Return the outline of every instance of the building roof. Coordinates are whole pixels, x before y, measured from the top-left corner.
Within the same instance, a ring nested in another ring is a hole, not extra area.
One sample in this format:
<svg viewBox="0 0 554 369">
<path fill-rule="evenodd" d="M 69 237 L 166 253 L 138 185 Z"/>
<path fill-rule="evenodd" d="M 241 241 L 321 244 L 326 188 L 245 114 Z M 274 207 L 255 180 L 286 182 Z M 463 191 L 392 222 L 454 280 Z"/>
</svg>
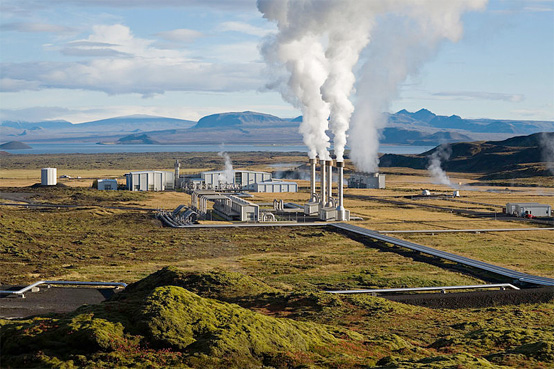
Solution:
<svg viewBox="0 0 554 369">
<path fill-rule="evenodd" d="M 291 181 L 282 181 L 274 180 L 270 180 L 268 181 L 258 182 L 255 184 L 260 185 L 272 184 L 283 185 L 288 185 L 292 184 L 297 185 L 297 182 Z"/>
<path fill-rule="evenodd" d="M 268 174 L 272 174 L 268 172 L 259 171 L 243 170 L 232 170 L 233 173 L 238 173 L 236 172 L 245 173 L 257 173 Z M 216 171 L 209 171 L 201 172 L 201 174 L 220 174 L 226 172 L 225 170 L 218 170 Z"/>
<path fill-rule="evenodd" d="M 144 170 L 140 171 L 132 171 L 126 174 L 134 174 L 151 173 L 173 173 L 173 171 L 169 171 L 155 170 Z"/>
</svg>

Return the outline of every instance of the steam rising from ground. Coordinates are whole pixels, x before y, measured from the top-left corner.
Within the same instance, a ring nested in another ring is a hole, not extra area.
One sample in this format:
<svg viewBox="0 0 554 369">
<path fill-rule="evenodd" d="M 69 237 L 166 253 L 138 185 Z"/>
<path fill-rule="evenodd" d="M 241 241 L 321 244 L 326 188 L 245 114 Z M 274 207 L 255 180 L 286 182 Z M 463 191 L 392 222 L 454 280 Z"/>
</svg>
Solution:
<svg viewBox="0 0 554 369">
<path fill-rule="evenodd" d="M 540 147 L 543 161 L 544 161 L 548 170 L 554 175 L 554 133 L 549 134 L 547 133 L 542 133 L 540 136 Z"/>
<path fill-rule="evenodd" d="M 442 162 L 448 160 L 452 152 L 450 146 L 447 144 L 442 144 L 428 157 L 429 161 L 428 170 L 430 175 L 433 179 L 433 183 L 437 184 L 441 184 L 449 186 L 453 188 L 458 188 L 452 184 L 451 180 L 441 166 Z"/>
<path fill-rule="evenodd" d="M 224 160 L 224 170 L 223 174 L 219 176 L 218 180 L 220 181 L 218 182 L 229 183 L 233 183 L 234 177 L 233 179 L 234 174 L 232 162 L 228 153 L 222 150 L 223 151 L 218 152 L 218 156 L 222 157 Z"/>
<path fill-rule="evenodd" d="M 326 133 L 329 127 L 335 136 L 333 142 L 337 161 L 342 161 L 347 138 L 351 149 L 351 157 L 358 170 L 369 172 L 376 171 L 378 164 L 379 131 L 386 125 L 386 118 L 382 115 L 398 92 L 398 87 L 408 76 L 416 74 L 425 61 L 432 57 L 443 40 L 457 41 L 462 35 L 461 15 L 466 11 L 480 9 L 486 4 L 485 0 L 257 0 L 258 8 L 268 20 L 277 23 L 278 33 L 266 39 L 261 50 L 275 79 L 268 87 L 280 91 L 284 99 L 302 110 L 303 118 L 300 128 L 311 159 L 317 155 L 323 159 L 328 158 L 329 138 Z M 357 97 L 356 107 L 349 98 L 355 88 Z M 354 69 L 361 64 L 357 85 Z"/>
</svg>

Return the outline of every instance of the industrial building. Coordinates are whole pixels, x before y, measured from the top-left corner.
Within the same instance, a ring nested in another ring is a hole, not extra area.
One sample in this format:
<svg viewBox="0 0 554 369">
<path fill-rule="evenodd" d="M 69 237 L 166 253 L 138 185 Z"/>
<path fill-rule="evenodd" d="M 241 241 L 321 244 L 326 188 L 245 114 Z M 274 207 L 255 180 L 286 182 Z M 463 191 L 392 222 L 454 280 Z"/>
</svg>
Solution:
<svg viewBox="0 0 554 369">
<path fill-rule="evenodd" d="M 535 203 L 506 203 L 506 214 L 513 215 L 519 217 L 524 217 L 528 216 L 537 217 L 551 217 L 551 207 L 550 205 Z"/>
<path fill-rule="evenodd" d="M 378 173 L 355 173 L 350 176 L 348 183 L 348 187 L 351 188 L 382 189 L 386 188 L 385 187 L 385 175 Z"/>
<path fill-rule="evenodd" d="M 246 186 L 261 182 L 269 181 L 272 177 L 271 173 L 243 170 L 232 170 L 229 174 L 232 178 L 232 182 L 228 182 L 226 178 L 227 174 L 225 171 L 209 171 L 200 173 L 200 177 L 203 183 L 212 188 L 218 187 L 222 183 L 226 183 L 231 184 L 243 190 Z"/>
<path fill-rule="evenodd" d="M 57 168 L 42 168 L 41 171 L 41 185 L 46 186 L 53 186 L 57 184 Z"/>
<path fill-rule="evenodd" d="M 97 186 L 98 190 L 117 190 L 118 186 L 117 180 L 113 179 L 101 179 L 97 180 Z"/>
<path fill-rule="evenodd" d="M 127 190 L 136 191 L 156 191 L 173 190 L 175 181 L 174 172 L 168 171 L 137 171 L 126 174 L 126 186 Z"/>
<path fill-rule="evenodd" d="M 228 220 L 250 221 L 255 222 L 259 220 L 259 206 L 248 201 L 232 195 L 226 195 L 224 198 L 216 199 L 213 208 L 218 214 Z"/>
<path fill-rule="evenodd" d="M 248 186 L 247 190 L 252 192 L 267 193 L 294 192 L 298 192 L 298 185 L 296 182 L 284 181 L 272 180 L 268 180 L 270 181 L 258 182 Z"/>
</svg>

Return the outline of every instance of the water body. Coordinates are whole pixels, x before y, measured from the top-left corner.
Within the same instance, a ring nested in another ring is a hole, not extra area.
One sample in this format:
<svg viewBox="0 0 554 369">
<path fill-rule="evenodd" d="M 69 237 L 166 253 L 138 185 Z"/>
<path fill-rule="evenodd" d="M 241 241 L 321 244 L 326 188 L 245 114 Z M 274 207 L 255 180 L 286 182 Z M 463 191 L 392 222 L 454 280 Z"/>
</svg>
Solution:
<svg viewBox="0 0 554 369">
<path fill-rule="evenodd" d="M 4 150 L 12 154 L 49 154 L 82 153 L 90 154 L 93 153 L 138 153 L 161 152 L 218 152 L 222 150 L 229 152 L 242 152 L 251 151 L 274 152 L 307 152 L 306 146 L 302 145 L 235 145 L 227 144 L 222 147 L 220 144 L 208 145 L 154 145 L 150 144 L 124 145 L 100 145 L 92 143 L 66 144 L 48 144 L 32 143 L 32 149 L 18 150 Z M 391 145 L 381 145 L 379 151 L 382 153 L 405 154 L 418 154 L 424 152 L 433 148 L 435 146 L 413 146 Z"/>
</svg>

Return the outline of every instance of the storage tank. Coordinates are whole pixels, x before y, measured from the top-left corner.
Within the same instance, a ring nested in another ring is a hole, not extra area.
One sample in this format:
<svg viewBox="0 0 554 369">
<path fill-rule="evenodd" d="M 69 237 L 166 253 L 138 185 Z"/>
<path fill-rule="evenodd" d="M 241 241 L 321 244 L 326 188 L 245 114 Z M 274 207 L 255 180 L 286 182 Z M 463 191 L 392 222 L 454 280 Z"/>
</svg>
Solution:
<svg viewBox="0 0 554 369">
<path fill-rule="evenodd" d="M 55 168 L 42 168 L 41 171 L 41 185 L 46 186 L 53 186 L 57 184 L 57 169 Z"/>
</svg>

